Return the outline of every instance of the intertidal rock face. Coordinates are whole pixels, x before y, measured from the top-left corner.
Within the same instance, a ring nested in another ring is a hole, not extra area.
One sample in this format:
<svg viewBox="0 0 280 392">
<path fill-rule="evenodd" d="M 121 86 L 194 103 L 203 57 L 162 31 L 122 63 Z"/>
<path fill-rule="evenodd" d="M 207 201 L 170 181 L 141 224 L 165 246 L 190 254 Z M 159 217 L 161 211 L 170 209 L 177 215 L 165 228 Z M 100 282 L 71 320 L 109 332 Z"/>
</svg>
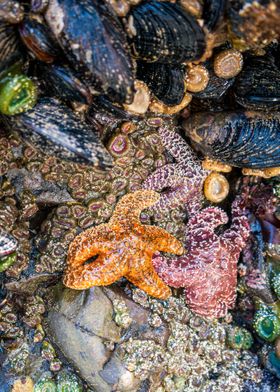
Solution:
<svg viewBox="0 0 280 392">
<path fill-rule="evenodd" d="M 84 380 L 97 391 L 103 392 L 120 391 L 125 392 L 138 390 L 141 381 L 126 368 L 121 356 L 121 350 L 115 350 L 115 346 L 128 339 L 132 336 L 138 336 L 138 338 L 147 339 L 151 338 L 156 340 L 158 344 L 163 344 L 167 338 L 168 332 L 164 325 L 159 328 L 153 329 L 148 323 L 149 313 L 143 308 L 132 301 L 119 290 L 113 287 L 106 288 L 95 287 L 85 291 L 78 291 L 62 287 L 58 284 L 51 300 L 56 302 L 50 308 L 46 322 L 46 329 L 53 341 L 60 350 L 74 366 Z"/>
<path fill-rule="evenodd" d="M 136 289 L 124 291 L 117 286 L 103 287 L 96 287 L 83 291 L 76 291 L 57 285 L 49 300 L 49 310 L 45 325 L 48 336 L 75 368 L 90 387 L 99 392 L 133 392 L 145 390 L 160 392 L 165 391 L 175 392 L 200 390 L 204 392 L 217 386 L 225 391 L 241 391 L 249 381 L 257 388 L 264 375 L 259 366 L 257 356 L 246 350 L 231 349 L 227 343 L 227 336 L 232 327 L 224 322 L 212 323 L 196 316 L 185 307 L 183 296 L 179 298 L 172 297 L 166 301 L 149 298 L 143 291 Z"/>
</svg>

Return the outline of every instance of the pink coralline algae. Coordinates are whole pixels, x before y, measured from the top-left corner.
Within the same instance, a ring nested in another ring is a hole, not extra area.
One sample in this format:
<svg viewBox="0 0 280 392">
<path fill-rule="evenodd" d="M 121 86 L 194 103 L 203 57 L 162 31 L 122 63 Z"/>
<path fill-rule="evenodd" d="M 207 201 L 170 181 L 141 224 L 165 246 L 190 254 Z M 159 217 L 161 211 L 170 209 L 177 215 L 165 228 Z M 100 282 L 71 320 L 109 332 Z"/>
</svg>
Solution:
<svg viewBox="0 0 280 392">
<path fill-rule="evenodd" d="M 186 301 L 191 310 L 201 316 L 211 318 L 218 318 L 226 316 L 228 309 L 233 308 L 236 298 L 237 274 L 237 264 L 240 253 L 244 246 L 249 234 L 249 226 L 242 203 L 241 199 L 236 199 L 232 206 L 232 222 L 230 228 L 226 230 L 221 235 L 217 235 L 214 230 L 220 225 L 227 223 L 228 219 L 226 213 L 217 207 L 209 207 L 191 215 L 186 227 L 185 236 L 185 242 L 186 254 L 180 257 L 170 259 L 166 257 L 156 254 L 153 259 L 154 266 L 159 275 L 166 284 L 177 288 L 184 287 L 185 289 Z"/>
<path fill-rule="evenodd" d="M 166 127 L 161 127 L 158 131 L 164 146 L 176 161 L 176 163 L 167 164 L 158 169 L 147 178 L 142 185 L 144 189 L 149 189 L 161 192 L 160 201 L 153 206 L 153 210 L 159 210 L 163 211 L 171 208 L 182 207 L 187 203 L 196 202 L 201 200 L 203 195 L 202 190 L 204 181 L 209 172 L 203 169 L 199 160 L 188 145 L 180 135 Z"/>
</svg>

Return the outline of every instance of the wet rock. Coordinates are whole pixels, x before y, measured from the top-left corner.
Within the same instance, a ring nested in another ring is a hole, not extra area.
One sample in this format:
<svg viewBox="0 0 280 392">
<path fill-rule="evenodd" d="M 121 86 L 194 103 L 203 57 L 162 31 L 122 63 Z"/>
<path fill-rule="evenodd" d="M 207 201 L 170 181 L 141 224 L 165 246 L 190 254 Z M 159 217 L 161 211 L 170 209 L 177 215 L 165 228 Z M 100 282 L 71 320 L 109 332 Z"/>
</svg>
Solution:
<svg viewBox="0 0 280 392">
<path fill-rule="evenodd" d="M 127 296 L 118 288 L 113 286 L 107 287 L 96 287 L 83 291 L 76 291 L 57 285 L 49 300 L 49 310 L 45 326 L 47 335 L 79 372 L 80 376 L 97 392 L 108 392 L 117 391 L 122 392 L 137 391 L 141 381 L 125 367 L 122 357 L 121 344 L 132 337 L 139 339 L 153 339 L 159 344 L 165 345 L 169 335 L 168 329 L 164 323 L 158 328 L 153 328 L 150 324 L 149 311 L 137 304 Z M 125 320 L 132 320 L 126 324 L 121 323 L 122 314 L 116 312 L 115 305 L 121 303 Z M 118 313 L 118 325 L 115 319 Z M 121 328 L 120 325 L 127 325 Z"/>
<path fill-rule="evenodd" d="M 25 169 L 15 169 L 8 171 L 7 176 L 12 184 L 15 188 L 17 194 L 28 191 L 32 193 L 35 199 L 36 204 L 40 205 L 44 205 L 53 206 L 61 204 L 68 202 L 73 202 L 74 200 L 66 190 L 66 189 L 61 188 L 56 184 L 51 182 L 45 181 L 40 173 L 33 173 L 29 172 Z"/>
<path fill-rule="evenodd" d="M 14 292 L 20 294 L 25 294 L 30 295 L 34 293 L 40 284 L 49 284 L 53 283 L 58 279 L 58 275 L 45 273 L 39 273 L 41 274 L 32 275 L 26 278 L 23 278 L 18 281 L 12 281 L 5 284 L 6 289 L 9 291 Z"/>
<path fill-rule="evenodd" d="M 120 340 L 120 329 L 113 321 L 113 307 L 110 301 L 103 292 L 101 288 L 96 287 L 86 291 L 76 291 L 68 289 L 64 289 L 58 286 L 55 295 L 57 301 L 53 309 L 50 309 L 47 319 L 47 330 L 56 344 L 66 357 L 70 360 L 90 386 L 101 392 L 108 392 L 112 390 L 110 384 L 105 381 L 99 373 L 111 355 L 110 344 L 113 345 Z"/>
<path fill-rule="evenodd" d="M 122 335 L 126 337 L 121 340 L 126 340 L 131 337 L 139 339 L 152 339 L 157 343 L 165 346 L 170 335 L 170 332 L 165 322 L 157 328 L 151 328 L 150 321 L 150 312 L 146 309 L 136 303 L 127 296 L 119 288 L 112 286 L 110 287 L 103 287 L 106 294 L 111 300 L 113 304 L 117 301 L 123 301 L 127 308 L 128 313 L 132 320 L 132 322 Z"/>
</svg>

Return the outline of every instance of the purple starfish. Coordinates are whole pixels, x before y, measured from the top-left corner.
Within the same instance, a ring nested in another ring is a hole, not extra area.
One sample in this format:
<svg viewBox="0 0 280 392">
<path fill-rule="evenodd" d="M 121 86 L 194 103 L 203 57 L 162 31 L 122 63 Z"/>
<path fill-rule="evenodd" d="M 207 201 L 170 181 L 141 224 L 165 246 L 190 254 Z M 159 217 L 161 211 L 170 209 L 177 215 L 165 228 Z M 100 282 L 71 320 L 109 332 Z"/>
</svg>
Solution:
<svg viewBox="0 0 280 392">
<path fill-rule="evenodd" d="M 200 203 L 202 199 L 202 191 L 203 183 L 209 172 L 203 169 L 199 160 L 185 141 L 180 135 L 166 127 L 161 127 L 158 131 L 164 146 L 176 161 L 176 163 L 168 164 L 158 169 L 145 180 L 142 186 L 145 189 L 149 189 L 161 192 L 160 200 L 152 207 L 154 211 L 158 210 L 162 211 L 172 208 L 193 204 L 196 206 L 198 199 Z"/>
<path fill-rule="evenodd" d="M 232 225 L 221 234 L 216 234 L 215 230 L 219 225 L 227 223 L 228 219 L 227 214 L 218 207 L 209 207 L 199 211 L 199 209 L 191 216 L 186 226 L 185 237 L 185 254 L 176 258 L 169 258 L 158 253 L 153 256 L 153 264 L 160 278 L 168 285 L 178 288 L 182 287 L 185 289 L 186 301 L 191 310 L 203 317 L 218 318 L 226 316 L 228 310 L 234 307 L 236 297 L 237 275 L 237 264 L 240 253 L 244 247 L 249 234 L 249 227 L 242 203 L 241 199 L 236 199 L 232 206 Z"/>
</svg>

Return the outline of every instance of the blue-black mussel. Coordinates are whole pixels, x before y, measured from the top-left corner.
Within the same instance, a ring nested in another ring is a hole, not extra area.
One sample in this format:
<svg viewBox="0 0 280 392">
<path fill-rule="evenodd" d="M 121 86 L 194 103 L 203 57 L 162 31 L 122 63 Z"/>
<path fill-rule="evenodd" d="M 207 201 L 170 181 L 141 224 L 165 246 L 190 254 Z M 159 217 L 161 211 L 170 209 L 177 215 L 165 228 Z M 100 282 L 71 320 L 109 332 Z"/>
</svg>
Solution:
<svg viewBox="0 0 280 392">
<path fill-rule="evenodd" d="M 206 45 L 204 32 L 193 16 L 191 15 L 177 3 L 165 2 L 152 0 L 142 2 L 131 10 L 127 17 L 127 29 L 132 52 L 135 57 L 148 62 L 155 62 L 179 64 L 188 61 L 198 60 L 204 53 Z"/>
<path fill-rule="evenodd" d="M 4 118 L 8 126 L 13 130 L 18 130 L 24 140 L 47 153 L 65 159 L 83 163 L 89 163 L 102 168 L 107 168 L 112 165 L 112 161 L 111 157 L 101 142 L 96 132 L 70 109 L 65 105 L 53 98 L 41 98 L 35 107 L 25 113 L 9 118 Z"/>
<path fill-rule="evenodd" d="M 18 61 L 22 61 L 24 57 L 21 49 L 21 45 L 17 31 L 14 26 L 1 22 L 0 23 L 0 73 L 5 70 Z"/>
<path fill-rule="evenodd" d="M 84 77 L 94 86 L 97 91 L 107 94 L 111 100 L 120 103 L 131 103 L 133 98 L 134 90 L 134 82 L 131 61 L 125 34 L 121 24 L 111 7 L 107 3 L 97 0 L 50 0 L 48 9 L 45 15 L 47 22 L 71 64 L 76 70 L 82 72 Z"/>
<path fill-rule="evenodd" d="M 20 36 L 22 40 L 33 56 L 39 60 L 48 63 L 52 63 L 59 55 L 61 51 L 50 30 L 43 21 L 39 19 L 38 15 L 36 18 L 29 16 L 27 16 L 19 26 L 19 30 Z"/>
<path fill-rule="evenodd" d="M 204 0 L 203 3 L 203 9 L 202 18 L 205 22 L 205 25 L 210 32 L 211 30 L 211 32 L 217 28 L 219 22 L 220 22 L 224 15 L 226 4 L 226 0 Z"/>
<path fill-rule="evenodd" d="M 165 104 L 170 106 L 177 105 L 181 102 L 184 96 L 185 92 L 185 76 L 186 70 L 182 65 L 178 65 L 157 63 L 150 63 L 138 62 L 137 67 L 137 78 L 145 82 L 156 97 Z"/>
<path fill-rule="evenodd" d="M 194 114 L 184 122 L 184 128 L 187 136 L 191 138 L 196 149 L 202 152 L 205 156 L 224 163 L 243 168 L 259 169 L 280 167 L 280 113 L 276 112 L 269 114 L 265 112 L 226 112 L 216 113 L 204 112 Z"/>
<path fill-rule="evenodd" d="M 45 92 L 49 95 L 59 98 L 64 101 L 71 104 L 72 103 L 90 104 L 92 100 L 92 96 L 89 90 L 85 84 L 81 82 L 77 73 L 67 65 L 58 65 L 54 64 L 50 65 L 39 63 L 41 64 L 37 64 L 36 73 L 42 84 Z"/>
<path fill-rule="evenodd" d="M 248 56 L 248 57 L 241 72 L 238 76 L 234 86 L 234 92 L 236 101 L 241 105 L 249 109 L 262 110 L 280 110 L 280 69 L 275 62 L 275 58 L 268 54 L 264 56 Z"/>
</svg>

